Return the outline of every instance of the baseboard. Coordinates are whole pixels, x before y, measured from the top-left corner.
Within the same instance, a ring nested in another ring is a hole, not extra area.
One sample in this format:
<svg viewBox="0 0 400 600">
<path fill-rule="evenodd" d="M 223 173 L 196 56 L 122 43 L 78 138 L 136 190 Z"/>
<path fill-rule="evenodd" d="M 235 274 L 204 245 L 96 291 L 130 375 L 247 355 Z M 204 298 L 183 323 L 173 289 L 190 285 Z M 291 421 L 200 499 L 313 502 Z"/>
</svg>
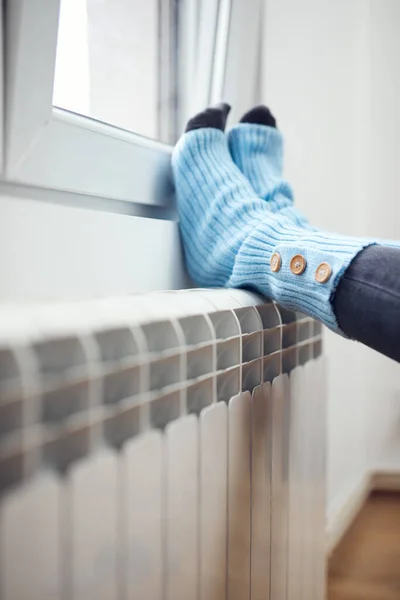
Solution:
<svg viewBox="0 0 400 600">
<path fill-rule="evenodd" d="M 398 471 L 377 471 L 367 475 L 353 491 L 349 499 L 336 516 L 329 528 L 327 534 L 327 550 L 328 556 L 333 552 L 360 512 L 372 491 L 400 492 L 400 470 Z"/>
<path fill-rule="evenodd" d="M 371 474 L 371 491 L 381 491 L 396 492 L 400 492 L 400 471 L 378 471 Z"/>
<path fill-rule="evenodd" d="M 357 516 L 364 505 L 371 491 L 371 478 L 367 474 L 354 489 L 348 500 L 337 514 L 334 519 L 330 524 L 327 534 L 327 554 L 330 555 L 337 546 Z"/>
</svg>

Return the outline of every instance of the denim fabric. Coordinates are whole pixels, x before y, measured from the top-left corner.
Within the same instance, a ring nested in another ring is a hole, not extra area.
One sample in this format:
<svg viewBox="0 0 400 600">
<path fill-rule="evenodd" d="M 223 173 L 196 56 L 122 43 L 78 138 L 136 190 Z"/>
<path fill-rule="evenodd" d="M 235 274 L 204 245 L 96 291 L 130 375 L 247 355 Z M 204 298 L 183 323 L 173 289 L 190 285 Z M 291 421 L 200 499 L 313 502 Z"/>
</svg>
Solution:
<svg viewBox="0 0 400 600">
<path fill-rule="evenodd" d="M 334 311 L 340 328 L 348 336 L 399 362 L 400 362 L 400 249 L 375 245 L 366 248 L 356 257 L 345 272 L 337 288 L 332 301 Z"/>
</svg>

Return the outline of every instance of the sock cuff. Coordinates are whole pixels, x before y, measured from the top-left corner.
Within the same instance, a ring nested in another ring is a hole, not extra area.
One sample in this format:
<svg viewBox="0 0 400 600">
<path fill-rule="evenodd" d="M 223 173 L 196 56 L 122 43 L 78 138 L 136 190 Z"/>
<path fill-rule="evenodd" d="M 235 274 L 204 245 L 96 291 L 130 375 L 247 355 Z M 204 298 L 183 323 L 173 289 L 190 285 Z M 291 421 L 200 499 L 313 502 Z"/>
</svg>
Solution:
<svg viewBox="0 0 400 600">
<path fill-rule="evenodd" d="M 274 223 L 269 219 L 264 219 L 250 234 L 243 243 L 237 255 L 229 284 L 234 287 L 239 287 L 250 281 L 251 285 L 266 296 L 272 298 L 284 307 L 293 310 L 299 310 L 320 320 L 332 330 L 343 335 L 340 329 L 333 309 L 331 300 L 338 284 L 345 271 L 355 257 L 367 246 L 371 245 L 370 241 L 354 238 L 340 238 L 312 232 L 308 235 L 304 235 L 304 231 L 297 229 L 275 232 L 278 222 Z"/>
</svg>

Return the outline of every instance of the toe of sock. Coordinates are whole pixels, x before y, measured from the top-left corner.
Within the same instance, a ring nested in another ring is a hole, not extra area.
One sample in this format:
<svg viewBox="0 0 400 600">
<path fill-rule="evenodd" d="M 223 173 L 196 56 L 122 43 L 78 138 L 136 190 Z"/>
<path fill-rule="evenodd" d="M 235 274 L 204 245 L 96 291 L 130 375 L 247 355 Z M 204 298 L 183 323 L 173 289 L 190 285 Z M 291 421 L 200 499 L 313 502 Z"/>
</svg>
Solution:
<svg viewBox="0 0 400 600">
<path fill-rule="evenodd" d="M 263 125 L 273 127 L 277 126 L 275 117 L 272 114 L 268 107 L 261 105 L 253 108 L 244 114 L 240 121 L 240 122 L 245 123 L 250 123 Z"/>
<path fill-rule="evenodd" d="M 185 129 L 185 133 L 194 130 L 204 128 L 214 128 L 223 131 L 225 130 L 227 120 L 231 107 L 225 103 L 221 103 L 208 108 L 192 117 L 188 122 Z"/>
</svg>

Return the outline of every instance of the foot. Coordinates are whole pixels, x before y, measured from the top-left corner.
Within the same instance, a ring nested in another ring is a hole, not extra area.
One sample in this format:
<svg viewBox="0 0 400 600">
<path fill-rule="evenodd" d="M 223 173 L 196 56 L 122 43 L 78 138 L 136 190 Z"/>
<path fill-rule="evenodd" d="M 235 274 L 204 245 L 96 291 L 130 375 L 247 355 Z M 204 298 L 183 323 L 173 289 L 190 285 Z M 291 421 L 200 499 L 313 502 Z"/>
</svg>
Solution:
<svg viewBox="0 0 400 600">
<path fill-rule="evenodd" d="M 228 141 L 232 159 L 248 180 L 257 194 L 269 203 L 270 209 L 274 212 L 280 212 L 290 219 L 297 225 L 301 227 L 308 227 L 308 220 L 294 207 L 292 189 L 283 178 L 283 136 L 276 127 L 276 120 L 267 106 L 256 106 L 245 114 L 238 125 L 232 128 L 228 135 Z"/>
</svg>

